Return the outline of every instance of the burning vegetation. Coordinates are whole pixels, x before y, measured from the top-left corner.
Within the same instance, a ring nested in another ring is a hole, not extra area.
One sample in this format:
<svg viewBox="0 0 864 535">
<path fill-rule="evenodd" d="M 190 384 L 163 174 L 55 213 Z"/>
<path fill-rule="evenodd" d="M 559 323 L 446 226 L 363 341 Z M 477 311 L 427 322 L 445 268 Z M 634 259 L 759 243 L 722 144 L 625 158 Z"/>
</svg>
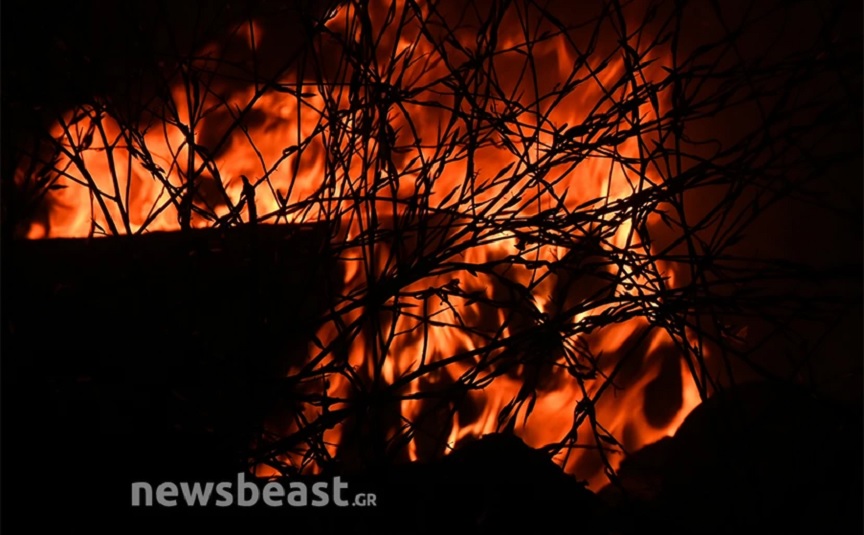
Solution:
<svg viewBox="0 0 864 535">
<path fill-rule="evenodd" d="M 273 291 L 259 281 L 230 280 L 255 286 L 249 308 L 223 312 L 259 322 L 273 340 L 288 332 L 304 348 L 268 355 L 266 415 L 247 433 L 243 462 L 260 476 L 308 474 L 438 459 L 489 433 L 514 435 L 596 491 L 617 478 L 622 459 L 674 433 L 699 403 L 741 383 L 759 381 L 806 386 L 814 396 L 860 399 L 845 378 L 858 376 L 838 325 L 860 318 L 860 179 L 860 101 L 860 42 L 841 3 L 593 2 L 372 0 L 345 2 L 261 2 L 207 9 L 162 6 L 156 15 L 141 18 L 132 48 L 143 52 L 135 61 L 114 63 L 97 91 L 61 106 L 30 108 L 14 91 L 6 104 L 37 127 L 8 141 L 4 156 L 5 227 L 19 246 L 65 238 L 124 243 L 181 236 L 238 237 L 254 265 L 250 277 L 308 287 L 307 314 L 284 314 L 299 290 Z M 303 247 L 305 262 L 326 265 L 326 277 L 270 260 L 272 238 L 305 230 L 320 235 L 322 246 Z M 252 328 L 235 347 L 238 358 L 261 359 Z M 214 281 L 209 303 L 235 291 Z M 289 316 L 304 328 L 278 324 Z"/>
</svg>

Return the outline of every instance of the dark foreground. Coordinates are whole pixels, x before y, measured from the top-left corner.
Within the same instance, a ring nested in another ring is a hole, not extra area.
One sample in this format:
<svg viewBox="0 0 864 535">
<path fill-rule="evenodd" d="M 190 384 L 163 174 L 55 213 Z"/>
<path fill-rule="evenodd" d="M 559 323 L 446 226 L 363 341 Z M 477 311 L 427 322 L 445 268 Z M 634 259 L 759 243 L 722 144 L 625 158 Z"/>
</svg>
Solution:
<svg viewBox="0 0 864 535">
<path fill-rule="evenodd" d="M 294 354 L 301 357 L 310 322 L 325 306 L 321 290 L 337 278 L 322 246 L 327 241 L 321 228 L 259 230 L 251 243 L 245 229 L 225 234 L 204 231 L 191 237 L 155 235 L 142 240 L 15 242 L 4 248 L 2 410 L 2 523 L 10 530 L 104 533 L 162 532 L 353 533 L 784 533 L 860 533 L 862 529 L 862 422 L 860 408 L 814 397 L 790 385 L 750 384 L 717 396 L 694 411 L 676 435 L 633 454 L 621 469 L 619 486 L 591 492 L 517 439 L 497 434 L 473 443 L 436 462 L 337 471 L 307 484 L 339 476 L 350 486 L 346 494 L 375 493 L 376 506 L 255 507 L 131 507 L 131 483 L 235 481 L 249 436 L 281 395 L 277 380 Z"/>
</svg>

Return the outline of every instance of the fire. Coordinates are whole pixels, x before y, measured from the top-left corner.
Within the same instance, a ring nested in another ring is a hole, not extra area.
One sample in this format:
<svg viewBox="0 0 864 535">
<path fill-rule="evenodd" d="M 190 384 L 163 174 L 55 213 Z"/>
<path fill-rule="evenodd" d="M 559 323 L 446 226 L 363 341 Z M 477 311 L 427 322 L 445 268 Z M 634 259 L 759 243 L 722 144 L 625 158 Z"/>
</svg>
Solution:
<svg viewBox="0 0 864 535">
<path fill-rule="evenodd" d="M 98 98 L 59 117 L 50 133 L 57 144 L 17 169 L 20 185 L 42 176 L 45 209 L 22 231 L 31 239 L 109 235 L 250 223 L 273 224 L 320 222 L 329 224 L 343 283 L 305 358 L 290 370 L 311 401 L 271 423 L 274 433 L 287 437 L 319 424 L 320 432 L 270 456 L 258 471 L 317 469 L 308 452 L 348 456 L 347 434 L 366 433 L 412 460 L 431 458 L 483 434 L 511 430 L 531 446 L 547 448 L 564 469 L 599 486 L 622 459 L 620 454 L 672 434 L 700 399 L 691 356 L 710 358 L 690 333 L 662 329 L 663 299 L 687 277 L 659 243 L 675 241 L 659 214 L 658 190 L 683 169 L 663 159 L 672 117 L 671 45 L 633 22 L 663 17 L 631 6 L 618 18 L 610 6 L 596 6 L 573 16 L 570 4 L 544 10 L 530 3 L 475 2 L 470 9 L 404 0 L 345 4 L 321 16 L 303 47 L 279 29 L 283 19 L 247 21 L 234 28 L 232 45 L 210 43 L 191 61 L 170 66 L 168 94 L 145 104 L 136 118 L 120 117 L 111 101 Z M 371 415 L 380 426 L 332 416 L 373 394 L 388 400 L 393 414 Z"/>
</svg>

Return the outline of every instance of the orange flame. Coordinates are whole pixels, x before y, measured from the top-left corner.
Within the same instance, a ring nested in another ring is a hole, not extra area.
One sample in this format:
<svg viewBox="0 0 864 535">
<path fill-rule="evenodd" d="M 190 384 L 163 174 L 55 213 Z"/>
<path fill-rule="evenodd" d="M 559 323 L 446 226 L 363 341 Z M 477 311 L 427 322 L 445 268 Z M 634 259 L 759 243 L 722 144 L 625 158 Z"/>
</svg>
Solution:
<svg viewBox="0 0 864 535">
<path fill-rule="evenodd" d="M 609 251 L 633 250 L 649 256 L 658 246 L 638 241 L 633 219 L 614 220 L 615 211 L 602 209 L 664 182 L 664 165 L 650 146 L 667 143 L 656 126 L 670 111 L 669 51 L 643 34 L 629 34 L 623 45 L 591 40 L 593 15 L 565 26 L 538 9 L 517 3 L 502 12 L 496 3 L 480 4 L 475 14 L 410 2 L 377 0 L 363 10 L 350 3 L 331 13 L 314 41 L 314 56 L 294 61 L 288 70 L 254 63 L 269 50 L 292 50 L 289 36 L 278 35 L 279 18 L 238 25 L 241 52 L 213 43 L 172 73 L 170 99 L 148 106 L 132 127 L 110 114 L 108 101 L 79 107 L 58 120 L 51 132 L 61 149 L 51 164 L 54 187 L 46 193 L 46 212 L 25 230 L 30 239 L 181 229 L 186 208 L 189 228 L 248 221 L 253 203 L 260 223 L 328 222 L 334 229 L 343 279 L 342 296 L 318 332 L 305 362 L 296 364 L 291 375 L 321 370 L 330 406 L 306 405 L 302 419 L 310 423 L 349 402 L 360 383 L 388 385 L 397 396 L 401 420 L 388 431 L 390 438 L 407 429 L 407 454 L 413 461 L 440 454 L 468 439 L 508 428 L 534 447 L 554 445 L 555 459 L 566 470 L 599 485 L 606 479 L 601 454 L 614 468 L 621 459 L 609 450 L 633 450 L 674 432 L 700 397 L 680 348 L 690 337 L 653 328 L 643 315 L 602 323 L 612 302 L 623 303 L 651 284 L 645 274 L 609 261 Z M 529 232 L 546 233 L 544 222 L 582 212 L 595 214 L 580 235 L 533 241 Z M 470 382 L 477 386 L 443 412 L 428 396 Z M 377 302 L 374 318 L 360 305 L 385 280 L 405 282 Z M 346 428 L 340 422 L 323 433 L 331 455 L 337 455 Z M 561 342 L 543 347 L 524 333 L 545 326 Z M 339 58 L 364 43 L 374 44 L 363 65 Z M 652 263 L 673 289 L 682 273 L 658 260 Z M 596 355 L 596 370 L 590 377 L 573 375 L 584 355 Z M 302 466 L 304 449 L 284 455 L 283 462 Z M 668 403 L 672 409 L 651 418 L 651 403 Z M 592 125 L 592 119 L 605 114 L 617 118 L 613 125 Z M 435 267 L 418 277 L 417 264 L 432 257 Z M 328 372 L 345 359 L 353 375 Z M 590 233 L 604 224 L 615 232 L 599 239 Z M 278 424 L 282 433 L 296 432 L 299 421 Z M 514 363 L 512 352 L 542 352 Z M 659 385 L 670 384 L 675 391 L 650 394 Z M 661 222 L 652 216 L 646 229 L 650 234 Z M 599 27 L 605 32 L 625 33 L 623 28 Z M 478 231 L 477 219 L 495 223 Z M 344 355 L 333 348 L 347 339 Z M 18 181 L 28 180 L 22 164 Z"/>
</svg>

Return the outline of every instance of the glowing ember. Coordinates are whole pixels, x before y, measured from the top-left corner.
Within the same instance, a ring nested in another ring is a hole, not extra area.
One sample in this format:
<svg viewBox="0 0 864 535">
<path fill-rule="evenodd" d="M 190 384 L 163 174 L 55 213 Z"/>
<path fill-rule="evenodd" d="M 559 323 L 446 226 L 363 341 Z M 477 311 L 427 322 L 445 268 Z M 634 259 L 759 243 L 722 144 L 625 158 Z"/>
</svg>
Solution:
<svg viewBox="0 0 864 535">
<path fill-rule="evenodd" d="M 152 100 L 135 120 L 121 119 L 107 100 L 72 109 L 50 131 L 58 143 L 36 160 L 22 163 L 17 178 L 21 185 L 40 176 L 46 190 L 43 213 L 22 230 L 28 238 L 78 237 L 239 224 L 328 222 L 343 279 L 305 360 L 292 367 L 306 403 L 270 422 L 274 435 L 299 439 L 276 443 L 257 471 L 318 469 L 312 459 L 356 455 L 363 439 L 413 460 L 439 456 L 466 439 L 497 431 L 512 431 L 534 447 L 547 447 L 564 469 L 598 485 L 620 461 L 620 450 L 631 451 L 674 432 L 708 387 L 693 382 L 710 356 L 707 342 L 668 321 L 667 297 L 690 280 L 689 264 L 672 256 L 684 250 L 681 178 L 694 160 L 668 157 L 678 138 L 678 118 L 672 105 L 677 77 L 663 12 L 598 5 L 574 15 L 570 3 L 546 10 L 531 3 L 450 3 L 446 6 L 378 0 L 361 10 L 354 2 L 327 13 L 318 27 L 289 32 L 280 17 L 238 24 L 231 46 L 211 42 L 192 61 L 172 66 L 169 97 Z M 350 414 L 357 407 L 373 407 L 377 414 Z M 308 47 L 298 44 L 308 31 Z"/>
</svg>

